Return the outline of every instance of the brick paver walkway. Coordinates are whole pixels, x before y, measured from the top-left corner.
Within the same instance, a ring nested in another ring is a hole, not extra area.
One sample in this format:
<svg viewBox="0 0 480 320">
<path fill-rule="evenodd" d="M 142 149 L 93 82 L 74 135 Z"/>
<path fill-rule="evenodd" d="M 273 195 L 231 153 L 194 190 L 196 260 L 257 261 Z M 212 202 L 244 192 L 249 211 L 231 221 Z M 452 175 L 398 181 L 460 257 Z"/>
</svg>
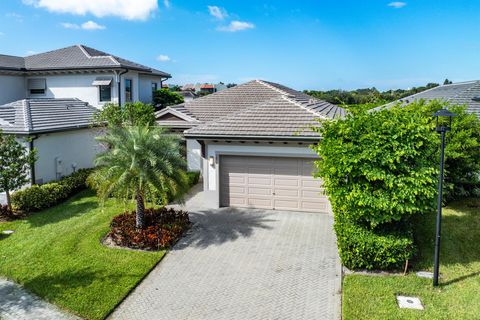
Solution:
<svg viewBox="0 0 480 320">
<path fill-rule="evenodd" d="M 42 300 L 36 296 L 28 292 L 18 285 L 5 279 L 0 279 L 0 319 L 5 320 L 53 320 L 79 320 L 80 318 L 66 313 L 55 306 Z"/>
<path fill-rule="evenodd" d="M 192 208 L 203 201 L 190 202 L 191 217 L 195 224 L 190 231 L 117 309 L 109 318 L 114 319 L 196 319 L 243 319 L 340 319 L 341 270 L 332 229 L 332 215 L 323 214 L 223 208 L 215 210 Z"/>
</svg>

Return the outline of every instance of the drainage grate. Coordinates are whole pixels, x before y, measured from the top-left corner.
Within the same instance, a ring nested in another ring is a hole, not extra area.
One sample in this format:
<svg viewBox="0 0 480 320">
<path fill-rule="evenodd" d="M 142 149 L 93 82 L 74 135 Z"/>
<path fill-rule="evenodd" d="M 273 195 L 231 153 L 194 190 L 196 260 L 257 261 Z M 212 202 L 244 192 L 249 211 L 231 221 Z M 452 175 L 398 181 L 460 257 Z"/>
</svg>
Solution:
<svg viewBox="0 0 480 320">
<path fill-rule="evenodd" d="M 431 272 L 424 271 L 420 271 L 416 273 L 417 276 L 423 278 L 433 279 L 433 273 Z"/>
<path fill-rule="evenodd" d="M 415 297 L 401 296 L 400 295 L 395 298 L 397 298 L 397 302 L 400 308 L 406 308 L 411 309 L 424 310 L 424 308 L 419 298 Z"/>
<path fill-rule="evenodd" d="M 14 230 L 5 230 L 1 232 L 4 234 L 9 235 L 14 233 Z"/>
</svg>

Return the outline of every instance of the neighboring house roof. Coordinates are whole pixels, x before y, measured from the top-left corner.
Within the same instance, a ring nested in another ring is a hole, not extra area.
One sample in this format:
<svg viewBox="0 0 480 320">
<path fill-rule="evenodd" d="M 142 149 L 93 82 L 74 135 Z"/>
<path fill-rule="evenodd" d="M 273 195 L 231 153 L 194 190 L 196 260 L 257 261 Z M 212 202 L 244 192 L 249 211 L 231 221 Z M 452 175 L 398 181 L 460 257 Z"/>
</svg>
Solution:
<svg viewBox="0 0 480 320">
<path fill-rule="evenodd" d="M 158 75 L 164 77 L 171 77 L 169 74 L 159 70 L 107 53 L 82 45 L 76 45 L 72 46 L 25 57 L 0 56 L 0 69 L 24 71 L 38 71 L 61 70 L 94 69 L 130 69 L 150 74 Z"/>
<path fill-rule="evenodd" d="M 203 84 L 199 87 L 202 89 L 214 89 L 215 87 L 215 85 L 211 84 Z"/>
<path fill-rule="evenodd" d="M 175 93 L 177 93 L 185 98 L 186 97 L 195 98 L 198 96 L 195 93 L 189 90 L 185 91 L 180 91 Z"/>
<path fill-rule="evenodd" d="M 474 81 L 462 82 L 439 86 L 401 99 L 396 102 L 389 104 L 385 106 L 391 106 L 399 102 L 406 104 L 410 103 L 414 101 L 423 100 L 427 101 L 436 99 L 443 100 L 456 105 L 467 105 L 467 111 L 475 114 L 480 118 L 480 80 L 476 80 Z"/>
<path fill-rule="evenodd" d="M 89 127 L 92 122 L 92 118 L 97 109 L 78 99 L 24 99 L 0 106 L 0 129 L 9 134 L 30 134 L 60 131 Z"/>
<path fill-rule="evenodd" d="M 314 137 L 318 135 L 308 129 L 319 118 L 336 118 L 345 116 L 345 110 L 335 105 L 314 98 L 303 93 L 275 83 L 259 80 L 255 80 L 179 105 L 170 107 L 170 109 L 183 113 L 198 121 L 198 124 L 190 123 L 196 127 L 186 131 L 184 136 L 197 137 L 211 137 L 215 136 L 246 137 L 258 136 L 267 137 Z M 169 110 L 163 110 L 156 114 L 161 125 L 166 125 L 161 119 Z"/>
</svg>

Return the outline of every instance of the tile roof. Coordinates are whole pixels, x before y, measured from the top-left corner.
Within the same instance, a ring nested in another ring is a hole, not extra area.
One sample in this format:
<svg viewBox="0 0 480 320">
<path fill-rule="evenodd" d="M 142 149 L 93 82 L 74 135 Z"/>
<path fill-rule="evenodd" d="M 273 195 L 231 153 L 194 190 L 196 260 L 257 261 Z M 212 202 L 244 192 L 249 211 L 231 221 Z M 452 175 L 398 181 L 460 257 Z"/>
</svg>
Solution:
<svg viewBox="0 0 480 320">
<path fill-rule="evenodd" d="M 228 89 L 175 106 L 169 108 L 174 109 L 198 120 L 201 124 L 192 129 L 185 131 L 185 136 L 197 136 L 201 135 L 210 136 L 275 136 L 279 137 L 294 136 L 300 136 L 311 137 L 317 134 L 305 129 L 316 123 L 316 118 L 336 118 L 345 116 L 345 110 L 335 105 L 314 98 L 303 93 L 275 83 L 259 80 L 255 80 Z"/>
<path fill-rule="evenodd" d="M 73 46 L 42 53 L 28 56 L 23 58 L 19 57 L 6 56 L 0 55 L 0 69 L 16 70 L 21 71 L 67 70 L 72 69 L 92 69 L 102 68 L 113 69 L 128 68 L 165 77 L 170 77 L 170 74 L 161 71 L 117 56 L 106 53 L 84 45 L 75 45 Z"/>
<path fill-rule="evenodd" d="M 480 80 L 472 81 L 462 82 L 439 86 L 413 95 L 401 99 L 397 102 L 386 105 L 387 107 L 399 102 L 406 104 L 418 100 L 433 100 L 435 99 L 444 100 L 452 104 L 463 105 L 467 105 L 467 111 L 475 114 L 480 118 L 480 101 L 473 100 L 473 98 L 478 97 L 480 98 Z"/>
<path fill-rule="evenodd" d="M 89 127 L 92 122 L 92 117 L 97 109 L 78 99 L 24 99 L 0 106 L 0 129 L 6 133 L 17 134 L 30 134 L 50 132 Z"/>
</svg>

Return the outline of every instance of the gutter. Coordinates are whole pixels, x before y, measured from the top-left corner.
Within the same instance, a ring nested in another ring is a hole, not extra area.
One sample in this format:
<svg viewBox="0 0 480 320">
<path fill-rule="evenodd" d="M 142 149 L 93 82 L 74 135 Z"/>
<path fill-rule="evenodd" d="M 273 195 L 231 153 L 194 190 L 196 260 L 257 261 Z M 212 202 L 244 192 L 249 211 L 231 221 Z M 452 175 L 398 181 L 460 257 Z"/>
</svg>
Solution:
<svg viewBox="0 0 480 320">
<path fill-rule="evenodd" d="M 239 136 L 217 135 L 194 135 L 184 134 L 184 137 L 190 139 L 203 140 L 207 140 L 222 139 L 235 141 L 248 140 L 269 140 L 292 141 L 318 141 L 320 138 L 320 136 L 314 136 L 310 137 L 300 136 L 296 137 L 292 136 Z"/>
<path fill-rule="evenodd" d="M 125 70 L 117 74 L 116 72 L 117 79 L 118 91 L 118 104 L 120 108 L 121 106 L 121 76 L 129 71 L 130 70 L 126 69 Z"/>
</svg>

